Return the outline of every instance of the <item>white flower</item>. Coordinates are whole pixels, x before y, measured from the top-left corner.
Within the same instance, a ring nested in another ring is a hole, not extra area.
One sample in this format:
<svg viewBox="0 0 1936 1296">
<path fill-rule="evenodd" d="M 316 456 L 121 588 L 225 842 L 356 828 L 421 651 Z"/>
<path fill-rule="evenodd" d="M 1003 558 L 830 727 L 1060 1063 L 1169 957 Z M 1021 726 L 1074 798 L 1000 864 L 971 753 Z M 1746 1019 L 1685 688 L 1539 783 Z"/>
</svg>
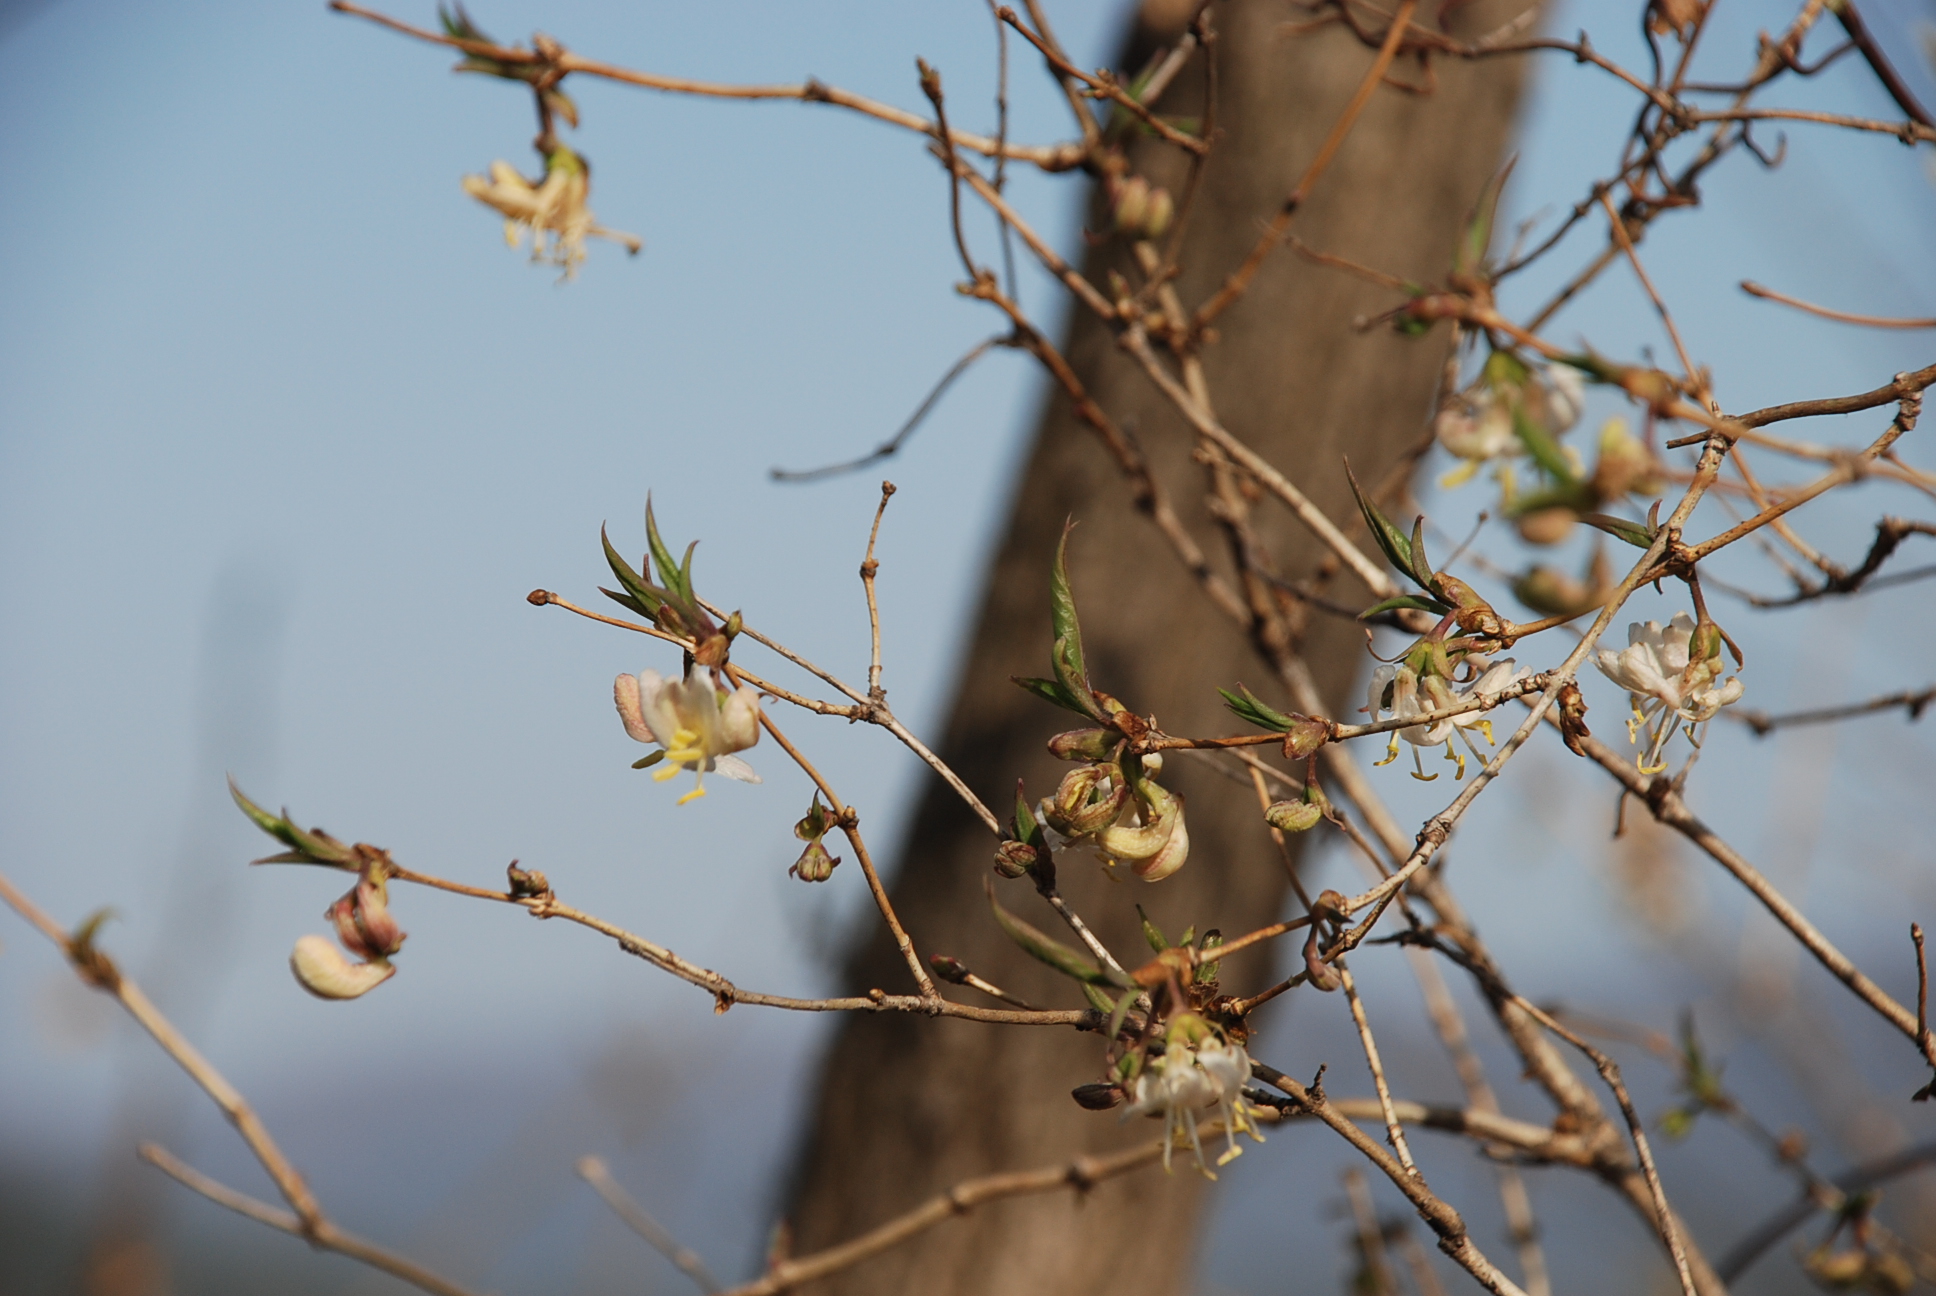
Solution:
<svg viewBox="0 0 1936 1296">
<path fill-rule="evenodd" d="M 1556 434 L 1566 431 L 1578 421 L 1584 410 L 1585 399 L 1584 386 L 1580 371 L 1567 364 L 1554 364 L 1544 369 L 1546 407 L 1549 419 L 1548 429 Z"/>
<path fill-rule="evenodd" d="M 1198 1132 L 1197 1113 L 1214 1105 L 1223 1124 L 1228 1147 L 1215 1164 L 1222 1166 L 1242 1153 L 1235 1136 L 1242 1131 L 1260 1143 L 1264 1141 L 1251 1118 L 1253 1109 L 1241 1093 L 1252 1072 L 1249 1058 L 1241 1046 L 1218 1039 L 1193 1017 L 1205 1037 L 1192 1047 L 1180 1037 L 1190 1032 L 1173 1029 L 1164 1053 L 1150 1062 L 1134 1083 L 1134 1099 L 1123 1115 L 1162 1113 L 1165 1119 L 1164 1166 L 1169 1171 L 1177 1132 L 1186 1133 L 1200 1170 L 1209 1178 L 1216 1178 L 1204 1159 Z"/>
<path fill-rule="evenodd" d="M 1380 666 L 1373 672 L 1366 709 L 1375 723 L 1387 711 L 1396 719 L 1411 719 L 1470 700 L 1494 697 L 1527 673 L 1516 669 L 1514 659 L 1508 658 L 1495 662 L 1469 682 L 1457 687 L 1436 673 L 1422 677 L 1408 664 Z M 1465 759 L 1450 742 L 1455 733 L 1482 760 L 1483 755 L 1464 730 L 1477 727 L 1490 745 L 1495 741 L 1484 709 L 1475 709 L 1428 724 L 1412 724 L 1393 732 L 1386 758 L 1377 765 L 1389 764 L 1398 757 L 1400 737 L 1417 748 L 1445 745 L 1448 759 L 1456 763 L 1455 779 L 1463 779 Z M 1425 774 L 1415 751 L 1415 778 L 1429 782 L 1438 776 Z"/>
<path fill-rule="evenodd" d="M 1698 625 L 1685 610 L 1676 614 L 1665 628 L 1655 621 L 1629 624 L 1627 648 L 1619 651 L 1599 650 L 1595 662 L 1608 679 L 1629 691 L 1633 717 L 1629 723 L 1630 740 L 1637 741 L 1640 728 L 1655 723 L 1646 753 L 1639 758 L 1639 769 L 1655 774 L 1666 768 L 1659 758 L 1678 721 L 1687 721 L 1688 737 L 1699 747 L 1698 733 L 1694 726 L 1707 723 L 1723 707 L 1740 699 L 1745 689 L 1738 676 L 1721 681 L 1722 668 L 1718 642 L 1712 655 L 1700 661 L 1690 661 L 1690 643 Z"/>
<path fill-rule="evenodd" d="M 1464 483 L 1486 462 L 1513 454 L 1520 448 L 1514 429 L 1511 408 L 1507 399 L 1496 393 L 1489 393 L 1478 403 L 1465 395 L 1457 396 L 1440 411 L 1434 423 L 1435 436 L 1446 450 L 1464 462 L 1439 483 L 1448 489 Z"/>
<path fill-rule="evenodd" d="M 535 186 L 506 161 L 494 161 L 487 176 L 466 175 L 461 182 L 465 192 L 505 216 L 505 239 L 510 246 L 518 247 L 527 229 L 531 234 L 533 260 L 548 260 L 562 268 L 568 278 L 584 258 L 584 240 L 591 235 L 618 242 L 636 254 L 642 242 L 634 236 L 598 227 L 587 205 L 590 172 L 581 157 L 563 148 L 548 157 L 546 176 Z"/>
<path fill-rule="evenodd" d="M 647 758 L 643 765 L 666 759 L 668 765 L 653 776 L 659 782 L 674 777 L 681 769 L 692 768 L 696 777 L 695 789 L 679 799 L 680 805 L 705 795 L 702 774 L 713 771 L 740 782 L 757 783 L 762 781 L 745 762 L 729 754 L 752 747 L 759 739 L 760 713 L 757 691 L 745 685 L 730 693 L 719 689 L 696 666 L 684 681 L 667 680 L 648 668 L 637 676 L 622 674 L 615 680 L 614 699 L 626 732 L 637 741 L 661 745 L 663 752 Z"/>
</svg>

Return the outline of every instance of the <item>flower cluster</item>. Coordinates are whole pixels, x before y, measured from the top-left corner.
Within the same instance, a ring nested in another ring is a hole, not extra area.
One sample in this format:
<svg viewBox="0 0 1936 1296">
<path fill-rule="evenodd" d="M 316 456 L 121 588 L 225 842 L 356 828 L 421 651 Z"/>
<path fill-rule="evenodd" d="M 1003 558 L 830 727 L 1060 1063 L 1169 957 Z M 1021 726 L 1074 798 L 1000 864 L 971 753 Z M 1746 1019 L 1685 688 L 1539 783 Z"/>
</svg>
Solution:
<svg viewBox="0 0 1936 1296">
<path fill-rule="evenodd" d="M 1510 495 L 1510 465 L 1504 462 L 1525 452 L 1527 434 L 1554 436 L 1564 433 L 1577 422 L 1585 406 L 1581 375 L 1569 365 L 1554 365 L 1535 370 L 1503 350 L 1490 356 L 1475 384 L 1443 405 L 1435 421 L 1434 430 L 1440 445 L 1463 462 L 1440 483 L 1448 488 L 1465 483 L 1490 461 L 1501 461 L 1500 470 Z"/>
<path fill-rule="evenodd" d="M 1629 624 L 1627 648 L 1618 651 L 1599 650 L 1595 662 L 1608 679 L 1629 691 L 1632 716 L 1628 724 L 1630 741 L 1638 742 L 1641 731 L 1651 725 L 1646 751 L 1637 759 L 1641 773 L 1658 773 L 1667 768 L 1661 756 L 1678 723 L 1684 722 L 1688 738 L 1698 749 L 1700 728 L 1722 709 L 1742 697 L 1745 688 L 1737 675 L 1723 680 L 1722 635 L 1713 621 L 1699 622 L 1682 610 L 1665 627 L 1654 621 Z"/>
<path fill-rule="evenodd" d="M 1461 685 L 1450 678 L 1455 670 L 1429 640 L 1423 640 L 1395 664 L 1380 666 L 1373 672 L 1365 711 L 1376 721 L 1388 714 L 1403 721 L 1468 701 L 1493 697 L 1526 674 L 1508 657 L 1481 669 L 1473 658 L 1465 657 L 1459 662 L 1473 676 Z M 1476 709 L 1427 724 L 1415 724 L 1393 731 L 1386 758 L 1375 764 L 1385 765 L 1397 760 L 1401 738 L 1417 749 L 1444 745 L 1447 759 L 1456 763 L 1455 779 L 1463 779 L 1466 757 L 1452 745 L 1455 734 L 1481 761 L 1485 758 L 1466 731 L 1477 728 L 1491 745 L 1494 740 L 1485 711 Z M 1438 776 L 1423 772 L 1419 751 L 1414 750 L 1415 778 L 1429 782 Z"/>
<path fill-rule="evenodd" d="M 756 784 L 762 780 L 744 761 L 730 754 L 754 746 L 759 739 L 760 711 L 757 691 L 745 685 L 731 692 L 719 687 L 696 664 L 683 681 L 668 680 L 649 668 L 636 676 L 621 674 L 615 679 L 614 700 L 627 734 L 638 742 L 659 744 L 661 750 L 635 763 L 635 768 L 670 762 L 653 777 L 660 782 L 674 777 L 685 768 L 695 773 L 695 787 L 678 800 L 681 805 L 705 795 L 703 774 L 716 771 L 725 778 Z"/>
<path fill-rule="evenodd" d="M 1160 1114 L 1165 1120 L 1164 1167 L 1170 1170 L 1172 1151 L 1179 1133 L 1186 1136 L 1200 1170 L 1209 1178 L 1216 1178 L 1206 1161 L 1199 1136 L 1198 1113 L 1215 1106 L 1226 1136 L 1226 1149 L 1215 1161 L 1220 1167 L 1242 1154 L 1235 1136 L 1243 1132 L 1259 1143 L 1264 1141 L 1253 1119 L 1255 1110 L 1243 1096 L 1242 1087 L 1251 1077 L 1251 1062 L 1243 1046 L 1230 1041 L 1196 1013 L 1179 1013 L 1168 1026 L 1163 1052 L 1149 1061 L 1133 1081 L 1133 1099 L 1123 1115 Z"/>
</svg>

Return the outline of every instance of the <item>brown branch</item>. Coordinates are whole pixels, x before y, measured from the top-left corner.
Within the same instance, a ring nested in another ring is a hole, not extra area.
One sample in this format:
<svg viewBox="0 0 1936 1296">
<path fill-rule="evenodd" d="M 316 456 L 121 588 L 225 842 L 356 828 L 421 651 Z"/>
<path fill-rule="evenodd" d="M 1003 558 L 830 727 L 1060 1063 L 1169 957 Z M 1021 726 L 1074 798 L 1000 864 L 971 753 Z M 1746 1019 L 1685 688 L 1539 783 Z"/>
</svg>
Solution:
<svg viewBox="0 0 1936 1296">
<path fill-rule="evenodd" d="M 1071 1189 L 1083 1194 L 1098 1183 L 1155 1162 L 1162 1156 L 1163 1145 L 1158 1142 L 1102 1156 L 1079 1156 L 1065 1165 L 992 1175 L 962 1181 L 911 1210 L 847 1242 L 801 1257 L 778 1262 L 761 1279 L 728 1290 L 723 1296 L 773 1296 L 856 1265 L 954 1217 L 967 1214 L 981 1204 L 1006 1198 Z"/>
<path fill-rule="evenodd" d="M 702 1292 L 710 1296 L 721 1291 L 721 1285 L 711 1274 L 698 1254 L 677 1242 L 613 1177 L 604 1161 L 596 1156 L 584 1156 L 575 1164 L 576 1171 L 624 1223 L 694 1282 Z"/>
<path fill-rule="evenodd" d="M 411 25 L 345 0 L 330 0 L 331 10 L 365 19 L 404 35 L 503 63 L 542 69 L 555 78 L 577 73 L 662 92 L 728 99 L 757 100 L 787 99 L 836 105 L 924 135 L 939 138 L 938 127 L 920 116 L 810 79 L 799 85 L 746 86 L 717 83 L 640 72 L 584 58 L 556 48 L 546 53 L 447 36 Z M 1080 165 L 1087 152 L 1087 145 L 1030 146 L 1010 144 L 973 133 L 950 131 L 948 138 L 955 146 L 987 156 L 998 156 L 1032 163 L 1049 172 L 1066 171 Z"/>
<path fill-rule="evenodd" d="M 1181 131 L 1160 119 L 1135 97 L 1124 90 L 1114 76 L 1103 70 L 1093 75 L 1085 73 L 1023 24 L 1011 8 L 1003 6 L 997 10 L 998 17 L 1011 26 L 1036 48 L 1059 77 L 1080 82 L 1097 95 L 1108 99 L 1130 113 L 1161 138 L 1199 156 L 1209 150 L 1208 141 Z"/>
<path fill-rule="evenodd" d="M 1772 522 L 1831 489 L 1858 479 L 1865 473 L 1868 464 L 1886 453 L 1895 442 L 1914 428 L 1921 412 L 1922 394 L 1917 390 L 1900 398 L 1898 413 L 1886 431 L 1862 451 L 1850 455 L 1837 468 L 1789 495 L 1778 504 L 1762 511 L 1712 538 L 1676 555 L 1676 560 L 1690 566 L 1703 558 Z"/>
<path fill-rule="evenodd" d="M 85 983 L 114 997 L 129 1014 L 220 1108 L 275 1184 L 291 1211 L 254 1201 L 197 1174 L 152 1144 L 142 1146 L 142 1156 L 211 1199 L 306 1239 L 313 1245 L 354 1257 L 441 1296 L 471 1296 L 465 1289 L 335 1227 L 325 1216 L 303 1178 L 269 1134 L 256 1112 L 228 1080 L 174 1027 L 133 980 L 123 974 L 109 956 L 95 947 L 91 926 L 72 936 L 0 873 L 0 899 L 64 952 Z"/>
<path fill-rule="evenodd" d="M 1497 1296 L 1525 1296 L 1524 1292 L 1487 1259 L 1471 1240 L 1457 1210 L 1430 1191 L 1422 1177 L 1411 1172 L 1328 1101 L 1320 1088 L 1309 1089 L 1285 1074 L 1253 1059 L 1253 1068 L 1258 1077 L 1287 1095 L 1299 1108 L 1339 1133 L 1394 1183 L 1438 1237 L 1440 1249 Z"/>
<path fill-rule="evenodd" d="M 1834 722 L 1843 719 L 1902 707 L 1911 722 L 1920 720 L 1923 712 L 1936 697 L 1936 685 L 1919 690 L 1899 692 L 1848 705 L 1770 716 L 1766 712 L 1736 709 L 1724 713 L 1745 724 L 1760 737 L 1778 728 Z"/>
<path fill-rule="evenodd" d="M 1936 318 L 1894 318 L 1854 314 L 1816 305 L 1776 291 L 1749 280 L 1742 280 L 1739 285 L 1744 292 L 1751 296 L 1780 303 L 1826 319 L 1868 327 L 1891 329 L 1917 329 L 1936 328 Z"/>
<path fill-rule="evenodd" d="M 337 1227 L 324 1218 L 311 1227 L 297 1215 L 230 1188 L 185 1164 L 157 1144 L 146 1142 L 137 1150 L 140 1157 L 195 1192 L 224 1207 L 267 1226 L 306 1240 L 313 1246 L 347 1256 L 437 1296 L 473 1296 L 471 1290 L 451 1282 L 409 1260 Z"/>
<path fill-rule="evenodd" d="M 1735 417 L 1734 421 L 1751 428 L 1759 428 L 1773 423 L 1795 419 L 1856 412 L 1897 402 L 1936 383 L 1936 363 L 1922 369 L 1898 375 L 1890 382 L 1871 391 L 1843 397 L 1799 401 L 1765 408 Z M 1669 449 L 1686 442 L 1668 442 Z"/>
<path fill-rule="evenodd" d="M 1648 806 L 1656 820 L 1682 834 L 1734 876 L 1764 907 L 1824 968 L 1881 1017 L 1912 1041 L 1929 1064 L 1936 1067 L 1936 1048 L 1923 1039 L 1915 1015 L 1880 988 L 1818 930 L 1754 866 L 1692 813 L 1671 781 L 1663 776 L 1641 776 L 1632 762 L 1595 738 L 1581 737 L 1581 750 Z"/>
</svg>

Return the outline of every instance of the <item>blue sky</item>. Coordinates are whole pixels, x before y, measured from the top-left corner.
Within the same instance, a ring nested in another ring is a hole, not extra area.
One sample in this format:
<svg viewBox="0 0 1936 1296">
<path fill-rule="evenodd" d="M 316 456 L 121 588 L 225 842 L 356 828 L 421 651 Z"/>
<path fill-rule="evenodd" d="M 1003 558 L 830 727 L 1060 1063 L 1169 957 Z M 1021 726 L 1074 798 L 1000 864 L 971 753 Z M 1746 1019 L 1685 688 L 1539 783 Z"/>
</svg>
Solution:
<svg viewBox="0 0 1936 1296">
<path fill-rule="evenodd" d="M 862 896 L 854 874 L 808 889 L 784 877 L 807 786 L 760 747 L 761 789 L 727 785 L 683 811 L 639 773 L 607 701 L 615 672 L 677 663 L 639 640 L 523 602 L 534 585 L 596 600 L 599 524 L 636 551 L 647 490 L 670 540 L 697 538 L 700 588 L 850 679 L 866 668 L 859 562 L 880 472 L 803 488 L 772 484 L 766 469 L 842 459 L 877 444 L 993 320 L 956 295 L 944 187 L 916 137 L 821 107 L 681 100 L 603 84 L 576 85 L 600 218 L 647 240 L 636 260 L 601 244 L 571 285 L 509 251 L 457 181 L 500 157 L 528 166 L 529 106 L 512 87 L 448 73 L 445 55 L 309 5 L 155 7 L 63 0 L 0 28 L 0 162 L 15 179 L 15 231 L 0 256 L 0 865 L 65 921 L 112 904 L 106 939 L 255 1099 L 344 1218 L 503 1289 L 601 1289 L 638 1260 L 567 1172 L 576 1155 L 602 1151 L 732 1273 L 749 1263 L 823 1023 L 730 1013 L 585 936 L 456 900 L 411 893 L 398 905 L 412 941 L 394 981 L 354 1007 L 312 1002 L 287 977 L 285 954 L 341 887 L 334 877 L 242 866 L 263 844 L 229 807 L 221 778 L 427 870 L 489 883 L 515 855 L 573 900 L 753 986 L 816 988 Z M 1643 249 L 1729 408 L 1867 388 L 1929 360 L 1930 338 L 1806 322 L 1733 289 L 1741 277 L 1859 310 L 1936 314 L 1929 151 L 1795 127 L 1779 172 L 1738 156 L 1714 172 L 1704 214 L 1663 220 Z M 1724 729 L 1703 765 L 1704 809 L 1903 994 L 1906 917 L 1936 913 L 1928 871 L 1930 732 L 1893 719 L 1762 743 Z M 512 4 L 473 9 L 502 38 L 542 28 L 586 54 L 680 75 L 750 82 L 820 79 L 915 108 L 914 55 L 938 63 L 967 126 L 992 120 L 992 27 L 980 6 Z M 1659 1026 L 1714 987 L 1626 921 L 1597 836 L 1535 812 L 1561 803 L 1600 824 L 1611 799 L 1577 768 L 1543 757 L 1481 804 L 1456 858 L 1469 903 L 1514 929 L 1500 954 L 1538 994 L 1610 1002 Z M 17 925 L 0 940 L 0 1158 L 82 1197 L 120 1162 L 110 1114 L 149 1103 L 191 1161 L 256 1187 L 239 1149 L 180 1080 Z M 933 732 L 1007 484 L 1042 387 L 1023 359 L 998 352 L 963 380 L 888 474 L 900 485 L 880 546 L 887 686 L 904 720 Z M 1928 682 L 1935 622 L 1917 588 L 1746 622 L 1752 704 L 1776 710 Z M 1559 59 L 1542 66 L 1509 202 L 1517 219 L 1573 202 L 1617 144 L 1631 95 Z M 872 732 L 793 723 L 883 844 L 895 840 L 916 768 Z M 1643 299 L 1618 267 L 1600 296 L 1553 326 L 1615 355 L 1669 351 Z M 171 1226 L 357 1286 L 354 1273 L 170 1197 Z M 1809 527 L 1831 554 L 1854 557 L 1879 511 L 1928 515 L 1927 502 L 1870 485 Z M 1258 1290 L 1266 1270 L 1238 1242 L 1260 1194 L 1235 1193 L 1206 1251 L 1205 1281 Z M 1739 3 L 1716 18 L 1714 76 L 1736 69 L 1781 6 Z M 1882 95 L 1846 60 L 1792 101 L 1887 116 Z M 1348 1055 L 1349 1039 L 1320 1004 L 1282 1041 L 1289 1069 Z M 1075 188 L 1017 170 L 1018 201 L 1073 247 Z M 1056 8 L 1059 32 L 1088 65 L 1106 58 L 1116 5 Z M 1017 56 L 1015 134 L 1060 139 L 1061 107 Z M 1765 938 L 1731 892 L 1697 870 L 1688 892 L 1744 951 Z M 1308 1134 L 1244 1161 L 1260 1190 L 1309 1170 Z M 532 1220 L 483 1247 L 465 1223 L 494 1209 L 493 1184 Z M 1848 1047 L 1888 1086 L 1905 1067 L 1861 1022 Z M 1506 297 L 1520 309 L 1588 253 L 1582 240 Z M 1409 1014 L 1403 970 L 1367 963 L 1360 979 Z M 1802 1121 L 1808 1106 L 1771 1066 L 1762 1097 Z M 1422 818 L 1445 794 L 1391 779 L 1397 806 Z M 1446 1080 L 1429 1051 L 1397 1048 L 1421 1091 Z M 1815 440 L 1866 441 L 1886 417 L 1808 429 Z M 507 1092 L 554 1099 L 523 1123 L 502 1121 Z M 1472 489 L 1428 503 L 1452 518 L 1483 503 Z M 775 1068 L 795 1078 L 777 1098 L 748 1077 Z M 1594 43 L 1632 58 L 1626 22 Z M 408 1150 L 371 1176 L 368 1146 Z M 1034 278 L 1030 302 L 1055 319 L 1054 297 Z M 1589 912 L 1589 925 L 1518 920 Z M 1575 1285 L 1595 1291 L 1589 1246 Z"/>
</svg>

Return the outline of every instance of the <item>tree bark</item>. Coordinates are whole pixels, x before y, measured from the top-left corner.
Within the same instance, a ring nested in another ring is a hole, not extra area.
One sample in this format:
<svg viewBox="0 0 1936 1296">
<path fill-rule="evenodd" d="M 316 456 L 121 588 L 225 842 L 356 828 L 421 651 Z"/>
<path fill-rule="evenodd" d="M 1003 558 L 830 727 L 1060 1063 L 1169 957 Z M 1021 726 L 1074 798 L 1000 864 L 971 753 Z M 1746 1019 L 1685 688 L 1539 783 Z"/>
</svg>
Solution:
<svg viewBox="0 0 1936 1296">
<path fill-rule="evenodd" d="M 991 572 L 941 755 L 1004 815 L 1018 776 L 1040 797 L 1069 768 L 1046 755 L 1044 739 L 1077 721 L 1021 692 L 1010 675 L 1049 675 L 1048 572 L 1064 518 L 1078 520 L 1068 551 L 1092 681 L 1175 734 L 1234 732 L 1215 690 L 1242 681 L 1274 705 L 1288 704 L 1245 634 L 1209 604 L 1160 535 L 1134 507 L 1122 476 L 1058 390 L 1049 399 Z M 791 1202 L 795 1255 L 843 1241 L 969 1176 L 1038 1166 L 1151 1138 L 1155 1127 L 1077 1108 L 1068 1089 L 1102 1078 L 1102 1043 L 1094 1034 L 885 1015 L 849 1018 L 828 1055 Z M 1351 325 L 1394 304 L 1393 293 L 1279 249 L 1219 326 L 1203 361 L 1221 421 L 1293 478 L 1341 525 L 1353 515 L 1342 458 L 1370 483 L 1426 432 L 1449 340 L 1443 328 L 1421 340 Z M 1200 1177 L 1179 1171 L 1128 1176 L 1093 1189 L 988 1205 L 810 1289 L 846 1295 L 919 1292 L 933 1296 L 1174 1293 L 1185 1283 L 1202 1196 Z M 1519 59 L 1436 64 L 1433 94 L 1381 88 L 1293 226 L 1308 244 L 1423 283 L 1443 278 L 1461 222 L 1504 154 L 1523 75 Z M 1301 175 L 1369 67 L 1375 53 L 1338 25 L 1292 34 L 1309 10 L 1257 0 L 1215 6 L 1219 137 L 1181 256 L 1180 297 L 1201 303 L 1241 261 Z M 1280 912 L 1288 879 L 1261 825 L 1254 792 L 1191 760 L 1172 758 L 1163 781 L 1186 796 L 1192 855 L 1180 873 L 1160 883 L 1110 882 L 1077 851 L 1061 858 L 1062 891 L 1129 967 L 1146 958 L 1132 903 L 1141 902 L 1164 931 L 1244 930 Z M 895 905 L 922 953 L 956 955 L 985 977 L 1038 1005 L 1081 1006 L 1075 985 L 1022 955 L 992 923 L 982 891 L 995 843 L 938 779 L 930 779 L 892 886 Z M 1098 403 L 1138 440 L 1186 523 L 1229 573 L 1188 427 L 1096 320 L 1076 307 L 1064 352 Z M 1300 646 L 1335 714 L 1346 714 L 1363 658 L 1362 630 L 1347 620 L 1311 613 Z M 1286 512 L 1261 502 L 1255 526 L 1287 575 L 1317 573 L 1325 554 Z M 907 969 L 878 930 L 849 964 L 851 987 L 907 990 Z M 1176 150 L 1146 139 L 1132 155 L 1138 172 L 1177 191 L 1184 175 Z M 1133 70 L 1159 39 L 1162 2 L 1150 0 L 1122 65 Z M 1161 103 L 1165 114 L 1202 112 L 1200 59 Z M 1025 882 L 1005 884 L 1004 902 L 1047 930 L 1060 927 Z M 1268 954 L 1228 960 L 1224 984 L 1245 990 L 1267 984 Z M 1480 33 L 1520 6 L 1462 5 L 1454 31 Z M 1085 271 L 1099 284 L 1125 254 L 1116 240 L 1092 251 Z M 1338 580 L 1331 593 L 1349 604 L 1365 591 Z M 1402 59 L 1391 74 L 1417 83 L 1417 61 Z"/>
</svg>

